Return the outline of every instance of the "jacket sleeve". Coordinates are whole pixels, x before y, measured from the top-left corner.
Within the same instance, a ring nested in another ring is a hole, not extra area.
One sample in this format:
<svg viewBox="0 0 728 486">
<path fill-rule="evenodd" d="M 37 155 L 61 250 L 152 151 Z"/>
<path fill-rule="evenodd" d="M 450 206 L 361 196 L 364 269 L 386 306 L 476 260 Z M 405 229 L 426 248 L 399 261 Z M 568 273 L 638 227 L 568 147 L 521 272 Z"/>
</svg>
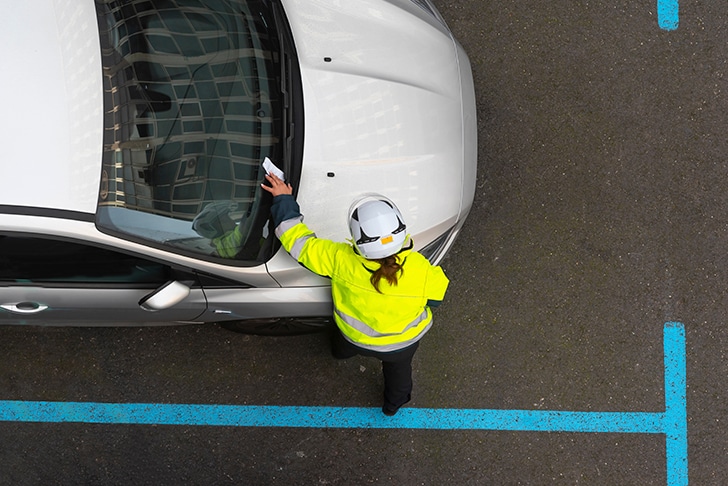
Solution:
<svg viewBox="0 0 728 486">
<path fill-rule="evenodd" d="M 276 235 L 288 253 L 308 269 L 320 275 L 329 277 L 333 274 L 335 255 L 345 244 L 333 242 L 329 240 L 317 238 L 314 232 L 305 225 L 298 204 L 291 195 L 280 195 L 275 197 L 271 211 Z"/>
<path fill-rule="evenodd" d="M 273 199 L 273 203 L 271 209 L 271 213 L 274 226 L 277 228 L 282 222 L 295 219 L 302 220 L 303 218 L 300 213 L 300 209 L 298 204 L 292 195 L 286 195 L 278 195 Z"/>
<path fill-rule="evenodd" d="M 449 284 L 449 280 L 440 266 L 431 266 L 428 273 L 426 293 L 428 300 L 427 305 L 431 307 L 436 307 L 440 305 L 444 297 Z"/>
</svg>

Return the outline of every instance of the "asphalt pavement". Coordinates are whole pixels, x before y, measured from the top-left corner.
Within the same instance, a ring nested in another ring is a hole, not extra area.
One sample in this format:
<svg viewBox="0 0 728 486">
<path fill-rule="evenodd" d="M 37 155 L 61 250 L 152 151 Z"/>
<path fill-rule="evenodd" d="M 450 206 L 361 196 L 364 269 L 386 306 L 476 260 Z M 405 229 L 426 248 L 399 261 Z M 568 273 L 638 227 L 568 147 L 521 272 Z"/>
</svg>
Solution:
<svg viewBox="0 0 728 486">
<path fill-rule="evenodd" d="M 0 484 L 133 484 L 360 485 L 526 484 L 667 485 L 671 466 L 681 468 L 693 485 L 725 484 L 728 475 L 726 419 L 727 331 L 728 170 L 726 133 L 728 45 L 728 6 L 713 1 L 680 2 L 677 29 L 660 28 L 656 1 L 440 1 L 435 1 L 472 60 L 478 101 L 480 158 L 476 202 L 460 237 L 443 266 L 452 282 L 445 303 L 436 310 L 436 323 L 416 354 L 413 410 L 548 411 L 658 413 L 666 410 L 664 324 L 681 322 L 686 334 L 687 461 L 668 462 L 669 434 L 638 432 L 563 432 L 557 425 L 538 431 L 455 427 L 449 428 L 311 427 L 0 422 Z M 0 328 L 0 400 L 25 401 L 364 408 L 381 406 L 381 374 L 376 362 L 367 358 L 333 361 L 324 334 L 279 338 L 239 335 L 214 326 L 146 328 Z"/>
</svg>

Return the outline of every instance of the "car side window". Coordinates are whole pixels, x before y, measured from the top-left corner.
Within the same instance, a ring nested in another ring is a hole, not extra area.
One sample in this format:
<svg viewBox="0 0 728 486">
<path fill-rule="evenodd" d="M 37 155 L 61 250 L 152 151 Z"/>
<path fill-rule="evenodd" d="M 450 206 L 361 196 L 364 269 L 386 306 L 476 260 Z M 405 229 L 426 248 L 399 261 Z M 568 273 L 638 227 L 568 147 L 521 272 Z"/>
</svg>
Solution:
<svg viewBox="0 0 728 486">
<path fill-rule="evenodd" d="M 0 281 L 19 284 L 58 283 L 94 284 L 112 284 L 116 283 L 135 284 L 156 284 L 163 283 L 171 279 L 172 269 L 166 265 L 127 254 L 89 245 L 62 240 L 24 236 L 0 235 Z"/>
</svg>

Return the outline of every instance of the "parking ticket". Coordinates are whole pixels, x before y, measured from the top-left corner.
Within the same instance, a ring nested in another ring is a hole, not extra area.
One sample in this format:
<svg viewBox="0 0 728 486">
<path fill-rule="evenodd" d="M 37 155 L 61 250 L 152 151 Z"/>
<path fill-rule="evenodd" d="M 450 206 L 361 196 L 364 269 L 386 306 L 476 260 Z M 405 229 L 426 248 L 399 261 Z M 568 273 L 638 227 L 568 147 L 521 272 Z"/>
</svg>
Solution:
<svg viewBox="0 0 728 486">
<path fill-rule="evenodd" d="M 267 174 L 272 174 L 279 178 L 280 180 L 285 181 L 285 177 L 284 172 L 279 169 L 268 157 L 265 157 L 262 165 L 265 170 Z"/>
</svg>

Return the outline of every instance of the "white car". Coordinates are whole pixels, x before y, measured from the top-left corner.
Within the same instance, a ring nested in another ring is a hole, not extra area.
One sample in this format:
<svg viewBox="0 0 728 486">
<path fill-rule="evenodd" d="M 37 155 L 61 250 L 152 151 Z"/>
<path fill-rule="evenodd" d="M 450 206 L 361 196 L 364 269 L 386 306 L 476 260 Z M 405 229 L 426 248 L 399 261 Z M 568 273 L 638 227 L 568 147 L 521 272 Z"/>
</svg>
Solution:
<svg viewBox="0 0 728 486">
<path fill-rule="evenodd" d="M 293 185 L 307 223 L 319 236 L 342 241 L 348 237 L 346 213 L 351 202 L 364 193 L 383 193 L 400 207 L 417 248 L 437 264 L 456 238 L 473 202 L 476 172 L 476 119 L 473 83 L 469 59 L 429 0 L 40 0 L 12 3 L 0 20 L 4 69 L 0 84 L 3 110 L 2 143 L 5 154 L 0 175 L 0 324 L 69 325 L 138 325 L 215 322 L 253 331 L 284 332 L 318 327 L 332 311 L 329 282 L 300 266 L 281 248 L 269 224 L 270 195 L 260 189 L 267 157 Z"/>
</svg>

